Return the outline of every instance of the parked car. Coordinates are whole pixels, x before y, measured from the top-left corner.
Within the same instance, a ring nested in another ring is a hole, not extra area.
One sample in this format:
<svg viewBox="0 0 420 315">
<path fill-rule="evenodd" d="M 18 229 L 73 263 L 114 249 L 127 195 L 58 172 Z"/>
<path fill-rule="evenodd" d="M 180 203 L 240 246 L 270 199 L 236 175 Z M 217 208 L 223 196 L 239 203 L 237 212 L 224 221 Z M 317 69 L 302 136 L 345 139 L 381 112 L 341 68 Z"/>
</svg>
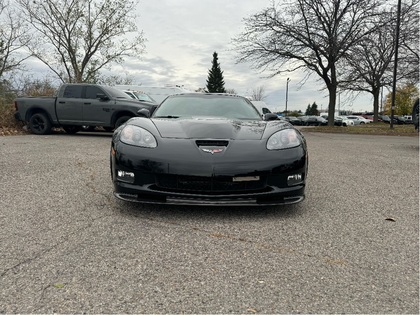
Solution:
<svg viewBox="0 0 420 315">
<path fill-rule="evenodd" d="M 191 93 L 170 96 L 161 103 L 152 114 L 145 108 L 138 112 L 145 116 L 131 119 L 114 131 L 111 147 L 111 171 L 115 197 L 123 200 L 144 203 L 196 205 L 259 206 L 297 203 L 303 200 L 307 173 L 307 149 L 306 142 L 301 132 L 285 121 L 277 119 L 277 115 L 268 113 L 264 119 L 248 99 L 236 95 Z"/>
<path fill-rule="evenodd" d="M 159 104 L 168 96 L 170 95 L 186 93 L 192 92 L 180 86 L 154 86 L 132 85 L 116 85 L 115 88 L 123 90 L 140 90 L 150 96 Z"/>
<path fill-rule="evenodd" d="M 348 119 L 352 120 L 354 123 L 354 125 L 361 125 L 369 123 L 371 123 L 371 120 L 369 120 L 361 116 L 349 115 L 348 116 L 344 116 Z"/>
<path fill-rule="evenodd" d="M 408 121 L 402 116 L 393 116 L 393 124 L 397 124 L 399 125 L 412 123 Z M 391 117 L 386 115 L 381 115 L 383 116 L 379 116 L 382 121 L 383 122 L 389 124 L 390 124 L 391 120 Z"/>
<path fill-rule="evenodd" d="M 289 122 L 293 125 L 302 125 L 302 120 L 301 120 L 298 118 L 294 116 L 287 116 L 283 117 L 283 119 Z"/>
<path fill-rule="evenodd" d="M 157 105 L 157 102 L 150 96 L 144 92 L 139 90 L 123 90 L 125 93 L 133 99 L 140 100 L 138 101 L 146 102 Z"/>
<path fill-rule="evenodd" d="M 391 118 L 389 116 L 385 115 L 381 115 L 377 118 L 383 122 L 389 124 L 391 122 Z"/>
<path fill-rule="evenodd" d="M 304 121 L 304 125 L 309 126 L 319 126 L 323 125 L 324 126 L 328 124 L 328 121 L 322 117 L 318 116 L 307 116 Z"/>
<path fill-rule="evenodd" d="M 57 97 L 20 97 L 15 100 L 15 118 L 20 121 L 27 122 L 32 133 L 42 135 L 50 133 L 53 127 L 61 127 L 68 133 L 72 134 L 84 129 L 88 130 L 97 126 L 103 127 L 106 130 L 111 130 L 119 126 L 132 117 L 136 116 L 138 110 L 145 107 L 151 110 L 156 105 L 148 103 L 132 100 L 128 95 L 117 89 L 101 85 L 82 83 L 64 84 L 60 87 Z"/>
<path fill-rule="evenodd" d="M 397 124 L 411 124 L 413 123 L 412 120 L 410 120 L 406 118 L 403 116 L 394 116 L 395 119 Z"/>
<path fill-rule="evenodd" d="M 349 119 L 345 116 L 336 116 L 338 117 L 334 117 L 336 118 L 334 119 L 341 120 L 341 125 L 346 127 L 349 126 L 354 126 L 354 121 L 350 119 Z"/>
</svg>

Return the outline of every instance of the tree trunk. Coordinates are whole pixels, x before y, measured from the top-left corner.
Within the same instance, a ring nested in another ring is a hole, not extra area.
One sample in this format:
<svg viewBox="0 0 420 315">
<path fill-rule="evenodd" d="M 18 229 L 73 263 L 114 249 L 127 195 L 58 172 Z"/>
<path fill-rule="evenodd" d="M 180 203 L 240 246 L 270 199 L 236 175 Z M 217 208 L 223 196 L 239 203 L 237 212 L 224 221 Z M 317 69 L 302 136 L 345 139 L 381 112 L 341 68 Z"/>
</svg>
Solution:
<svg viewBox="0 0 420 315">
<path fill-rule="evenodd" d="M 335 109 L 336 101 L 336 87 L 332 87 L 330 88 L 329 89 L 329 98 L 328 117 L 328 126 L 334 126 Z"/>
<path fill-rule="evenodd" d="M 373 91 L 373 95 L 374 99 L 373 104 L 373 110 L 374 114 L 373 121 L 376 122 L 378 121 L 379 111 L 379 102 L 380 92 L 380 88 L 375 88 Z"/>
</svg>

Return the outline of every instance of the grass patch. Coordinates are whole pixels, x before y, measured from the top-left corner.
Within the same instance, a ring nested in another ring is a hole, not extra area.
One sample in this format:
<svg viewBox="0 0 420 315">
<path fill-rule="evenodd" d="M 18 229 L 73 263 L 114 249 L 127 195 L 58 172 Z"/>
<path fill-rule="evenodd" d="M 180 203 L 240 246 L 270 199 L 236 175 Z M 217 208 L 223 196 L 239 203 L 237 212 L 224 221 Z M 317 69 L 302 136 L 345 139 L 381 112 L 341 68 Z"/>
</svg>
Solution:
<svg viewBox="0 0 420 315">
<path fill-rule="evenodd" d="M 414 128 L 413 124 L 399 125 L 394 125 L 392 130 L 390 127 L 390 125 L 382 122 L 372 123 L 363 125 L 351 126 L 349 127 L 331 126 L 304 127 L 305 131 L 313 132 L 336 133 L 352 134 L 379 135 L 409 136 L 417 136 L 419 135 L 418 131 Z"/>
<path fill-rule="evenodd" d="M 22 134 L 26 134 L 30 132 L 24 130 L 22 126 L 26 125 L 22 122 L 17 121 L 14 117 L 15 110 L 14 105 L 9 103 L 5 103 L 0 100 L 0 136 L 15 135 Z"/>
</svg>

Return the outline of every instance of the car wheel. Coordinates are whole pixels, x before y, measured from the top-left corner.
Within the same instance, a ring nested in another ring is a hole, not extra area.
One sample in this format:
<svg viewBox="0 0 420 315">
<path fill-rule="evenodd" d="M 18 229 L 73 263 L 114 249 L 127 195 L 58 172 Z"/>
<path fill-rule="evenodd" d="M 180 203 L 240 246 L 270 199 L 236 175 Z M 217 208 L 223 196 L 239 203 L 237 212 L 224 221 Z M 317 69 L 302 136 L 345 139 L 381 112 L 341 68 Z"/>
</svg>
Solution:
<svg viewBox="0 0 420 315">
<path fill-rule="evenodd" d="M 360 122 L 360 125 L 365 124 L 364 122 Z"/>
<path fill-rule="evenodd" d="M 63 126 L 63 130 L 64 129 L 66 133 L 70 134 L 74 134 L 81 130 L 81 127 L 79 126 Z"/>
<path fill-rule="evenodd" d="M 123 117 L 118 118 L 115 124 L 115 129 L 122 125 L 123 124 L 132 117 L 128 116 L 121 116 Z"/>
<path fill-rule="evenodd" d="M 52 125 L 49 119 L 46 114 L 42 113 L 35 113 L 30 117 L 29 122 L 29 127 L 32 133 L 36 134 L 41 135 L 49 134 L 51 131 Z"/>
</svg>

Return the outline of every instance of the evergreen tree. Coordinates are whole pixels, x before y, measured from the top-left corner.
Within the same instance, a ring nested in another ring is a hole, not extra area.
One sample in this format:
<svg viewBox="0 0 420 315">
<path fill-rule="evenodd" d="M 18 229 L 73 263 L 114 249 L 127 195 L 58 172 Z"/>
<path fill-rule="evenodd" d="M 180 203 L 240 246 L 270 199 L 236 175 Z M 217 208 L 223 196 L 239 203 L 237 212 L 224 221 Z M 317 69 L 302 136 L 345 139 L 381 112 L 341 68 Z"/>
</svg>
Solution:
<svg viewBox="0 0 420 315">
<path fill-rule="evenodd" d="M 221 71 L 220 65 L 218 62 L 218 56 L 216 52 L 214 52 L 213 55 L 212 67 L 209 71 L 206 88 L 207 88 L 207 92 L 212 93 L 226 93 L 224 86 L 225 83 L 223 77 L 223 71 Z"/>
<path fill-rule="evenodd" d="M 309 115 L 311 116 L 315 115 L 315 116 L 319 115 L 318 107 L 316 103 L 315 102 L 311 105 L 308 105 L 306 110 L 305 115 Z"/>
</svg>

